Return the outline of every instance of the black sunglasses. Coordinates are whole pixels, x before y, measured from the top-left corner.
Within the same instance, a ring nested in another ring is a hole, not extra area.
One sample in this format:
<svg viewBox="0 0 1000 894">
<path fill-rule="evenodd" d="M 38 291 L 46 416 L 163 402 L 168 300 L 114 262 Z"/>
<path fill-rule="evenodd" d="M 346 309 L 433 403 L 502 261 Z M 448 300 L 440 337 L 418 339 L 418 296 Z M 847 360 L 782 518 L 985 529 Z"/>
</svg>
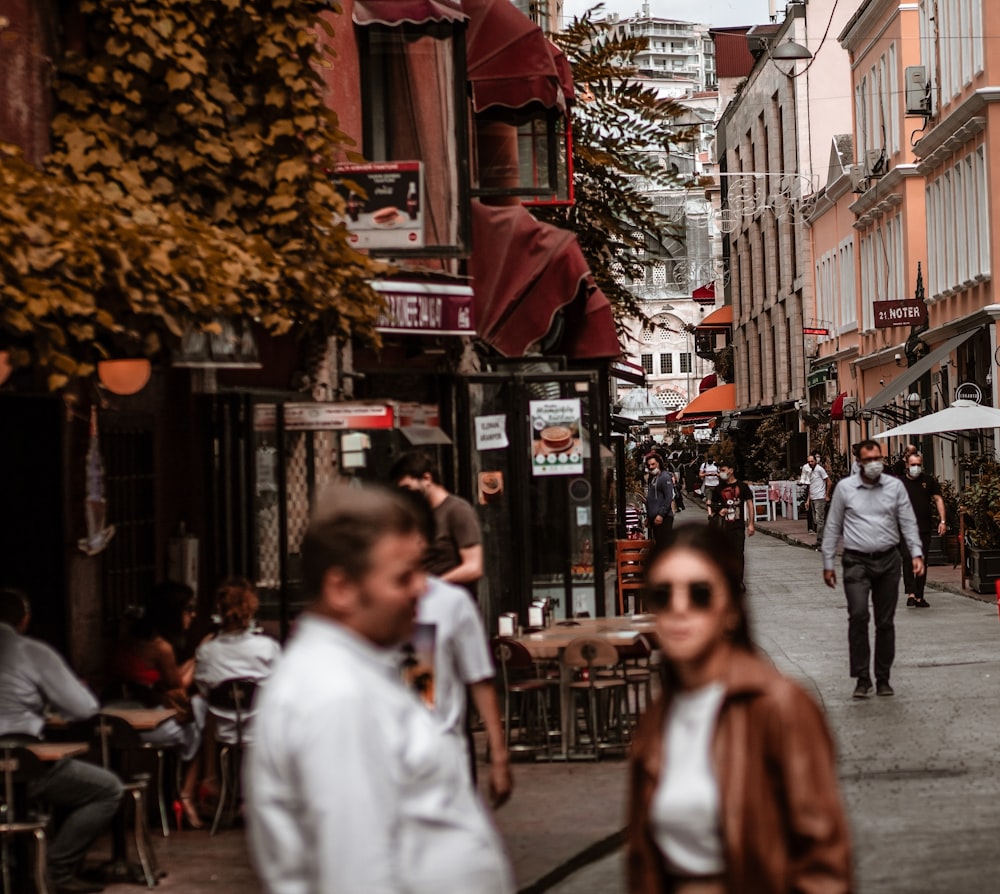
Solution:
<svg viewBox="0 0 1000 894">
<path fill-rule="evenodd" d="M 694 609 L 701 611 L 706 611 L 711 607 L 713 589 L 709 583 L 702 581 L 694 581 L 687 585 L 689 605 Z M 671 606 L 674 589 L 673 584 L 665 583 L 648 589 L 648 601 L 655 610 L 669 610 Z"/>
</svg>

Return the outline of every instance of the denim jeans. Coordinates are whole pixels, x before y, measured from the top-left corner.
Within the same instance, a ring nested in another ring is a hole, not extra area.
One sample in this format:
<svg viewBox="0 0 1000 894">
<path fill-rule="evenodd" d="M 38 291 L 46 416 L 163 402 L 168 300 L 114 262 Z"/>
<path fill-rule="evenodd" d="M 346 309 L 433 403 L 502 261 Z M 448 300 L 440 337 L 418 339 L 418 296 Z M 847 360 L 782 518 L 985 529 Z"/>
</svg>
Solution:
<svg viewBox="0 0 1000 894">
<path fill-rule="evenodd" d="M 108 827 L 119 806 L 123 793 L 122 784 L 115 774 L 100 767 L 76 760 L 61 760 L 49 771 L 29 784 L 28 793 L 30 799 L 44 801 L 68 813 L 48 847 L 48 866 L 52 880 L 57 883 L 75 876 L 89 847 Z"/>
</svg>

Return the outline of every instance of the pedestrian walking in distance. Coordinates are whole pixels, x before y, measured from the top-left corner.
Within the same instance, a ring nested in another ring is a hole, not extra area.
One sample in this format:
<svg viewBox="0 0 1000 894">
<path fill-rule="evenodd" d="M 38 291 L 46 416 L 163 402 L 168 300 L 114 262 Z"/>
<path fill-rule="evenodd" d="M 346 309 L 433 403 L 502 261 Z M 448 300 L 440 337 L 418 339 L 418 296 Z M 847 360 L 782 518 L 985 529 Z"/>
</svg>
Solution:
<svg viewBox="0 0 1000 894">
<path fill-rule="evenodd" d="M 254 743 L 250 746 L 245 774 L 251 854 L 268 894 L 357 894 L 373 892 L 513 894 L 512 874 L 498 837 L 468 776 L 461 737 L 447 732 L 401 678 L 399 647 L 413 635 L 419 600 L 427 585 L 422 565 L 426 545 L 416 513 L 400 495 L 383 488 L 334 487 L 319 504 L 301 545 L 303 580 L 313 599 L 275 671 L 259 694 Z"/>
<path fill-rule="evenodd" d="M 647 567 L 647 603 L 653 611 L 662 651 L 662 695 L 641 720 L 630 759 L 627 849 L 627 888 L 630 894 L 787 894 L 793 892 L 844 894 L 853 890 L 848 828 L 838 788 L 833 743 L 823 713 L 809 694 L 758 655 L 752 641 L 736 552 L 723 544 L 730 534 L 701 523 L 678 525 L 662 548 L 654 545 Z"/>
<path fill-rule="evenodd" d="M 753 503 L 753 493 L 748 485 L 738 480 L 734 463 L 726 460 L 720 463 L 718 473 L 720 485 L 714 490 L 712 500 L 709 506 L 709 515 L 711 522 L 730 533 L 729 544 L 739 560 L 741 586 L 745 575 L 745 537 L 755 535 L 755 511 Z"/>
<path fill-rule="evenodd" d="M 936 510 L 938 519 L 937 533 L 942 536 L 946 533 L 946 512 L 940 487 L 936 479 L 923 473 L 923 459 L 919 453 L 911 453 L 906 458 L 906 473 L 903 482 L 916 517 L 926 567 L 926 557 L 929 551 L 931 538 L 934 528 L 932 511 Z M 926 582 L 926 572 L 919 576 L 913 574 L 911 557 L 907 551 L 905 542 L 900 542 L 900 550 L 904 587 L 907 597 L 906 606 L 926 609 L 929 605 L 923 596 Z"/>
<path fill-rule="evenodd" d="M 810 454 L 806 465 L 809 470 L 808 477 L 806 482 L 808 486 L 806 503 L 807 509 L 811 510 L 816 536 L 815 547 L 820 550 L 822 544 L 826 514 L 832 488 L 832 481 L 820 461 L 820 457 L 816 454 Z"/>
<path fill-rule="evenodd" d="M 924 575 L 923 551 L 915 515 L 905 488 L 900 480 L 884 472 L 881 447 L 875 440 L 865 440 L 858 445 L 859 472 L 838 483 L 831 500 L 822 547 L 824 581 L 831 589 L 836 587 L 835 556 L 838 543 L 843 536 L 843 574 L 848 613 L 848 635 L 851 676 L 857 679 L 853 697 L 866 698 L 872 694 L 871 651 L 869 640 L 869 597 L 875 621 L 875 693 L 881 696 L 892 696 L 894 692 L 890 684 L 890 674 L 895 652 L 894 613 L 897 605 L 901 566 L 899 547 L 901 534 L 910 555 L 913 575 Z"/>
<path fill-rule="evenodd" d="M 647 517 L 650 538 L 659 543 L 664 540 L 670 531 L 674 520 L 674 490 L 670 473 L 662 471 L 662 459 L 655 453 L 651 452 L 644 458 L 648 477 L 646 501 Z"/>
</svg>

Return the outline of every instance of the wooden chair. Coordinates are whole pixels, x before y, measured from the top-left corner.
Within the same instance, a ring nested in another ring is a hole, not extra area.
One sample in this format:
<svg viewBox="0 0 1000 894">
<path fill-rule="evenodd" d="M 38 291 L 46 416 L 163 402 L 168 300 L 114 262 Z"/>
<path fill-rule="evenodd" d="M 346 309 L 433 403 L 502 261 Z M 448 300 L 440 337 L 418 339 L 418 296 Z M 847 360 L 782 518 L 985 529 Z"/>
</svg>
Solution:
<svg viewBox="0 0 1000 894">
<path fill-rule="evenodd" d="M 645 561 L 648 553 L 653 544 L 653 540 L 615 540 L 618 607 L 619 615 L 625 615 L 625 607 L 626 591 L 638 591 L 644 589 Z"/>
<path fill-rule="evenodd" d="M 496 663 L 500 670 L 503 704 L 505 746 L 510 753 L 525 752 L 535 753 L 544 750 L 547 758 L 551 759 L 551 749 L 549 733 L 548 696 L 550 688 L 558 682 L 539 676 L 539 670 L 525 646 L 510 638 L 501 637 L 493 640 L 493 652 Z M 516 715 L 518 735 L 514 737 L 513 719 Z"/>
<path fill-rule="evenodd" d="M 27 796 L 26 789 L 28 781 L 44 774 L 47 769 L 37 757 L 22 744 L 18 736 L 0 740 L 0 770 L 3 776 L 3 787 L 0 791 L 0 867 L 2 871 L 2 894 L 13 894 L 9 840 L 18 835 L 31 835 L 35 841 L 35 857 L 33 869 L 35 885 L 39 894 L 48 894 L 46 870 L 46 828 L 48 824 L 48 816 L 34 817 L 29 815 L 26 806 Z"/>
</svg>

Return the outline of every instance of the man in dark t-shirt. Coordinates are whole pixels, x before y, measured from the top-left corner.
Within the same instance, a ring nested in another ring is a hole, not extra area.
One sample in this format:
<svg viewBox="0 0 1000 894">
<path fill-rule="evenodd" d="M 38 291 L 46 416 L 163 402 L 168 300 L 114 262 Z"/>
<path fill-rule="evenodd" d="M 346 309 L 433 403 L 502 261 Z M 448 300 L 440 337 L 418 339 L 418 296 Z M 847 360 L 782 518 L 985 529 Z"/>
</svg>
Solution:
<svg viewBox="0 0 1000 894">
<path fill-rule="evenodd" d="M 718 469 L 719 484 L 713 492 L 709 511 L 710 519 L 717 525 L 727 531 L 734 549 L 738 550 L 741 569 L 745 569 L 745 536 L 752 536 L 755 532 L 755 514 L 752 492 L 748 485 L 738 480 L 733 463 L 727 460 L 720 463 Z M 744 576 L 741 570 L 741 581 Z"/>
<path fill-rule="evenodd" d="M 933 518 L 935 508 L 939 520 L 937 531 L 940 536 L 946 532 L 945 507 L 939 484 L 934 478 L 923 473 L 922 456 L 914 451 L 906 456 L 906 473 L 902 480 L 916 517 L 925 563 L 925 573 L 918 577 L 913 574 L 911 558 L 902 538 L 899 548 L 902 559 L 903 578 L 907 597 L 906 605 L 910 607 L 930 607 L 924 597 L 926 578 L 926 558 L 929 554 L 930 542 L 934 527 Z"/>
<path fill-rule="evenodd" d="M 402 455 L 393 466 L 390 474 L 391 480 L 400 486 L 423 493 L 433 511 L 436 529 L 434 541 L 429 545 L 424 564 L 427 571 L 444 580 L 462 586 L 475 596 L 476 584 L 483 574 L 483 552 L 480 525 L 475 509 L 465 500 L 452 494 L 441 484 L 439 471 L 436 464 L 428 455 L 417 450 Z"/>
</svg>

